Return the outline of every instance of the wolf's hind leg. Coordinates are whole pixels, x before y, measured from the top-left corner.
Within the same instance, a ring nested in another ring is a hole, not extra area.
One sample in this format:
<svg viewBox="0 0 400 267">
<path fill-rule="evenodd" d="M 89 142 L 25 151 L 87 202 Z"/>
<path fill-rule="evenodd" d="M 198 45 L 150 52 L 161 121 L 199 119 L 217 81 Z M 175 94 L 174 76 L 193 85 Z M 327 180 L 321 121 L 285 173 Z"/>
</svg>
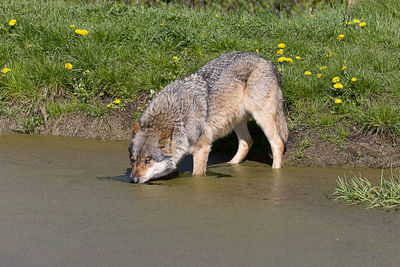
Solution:
<svg viewBox="0 0 400 267">
<path fill-rule="evenodd" d="M 209 139 L 204 136 L 199 139 L 199 141 L 196 146 L 193 153 L 193 171 L 192 175 L 195 176 L 204 176 L 205 174 L 208 156 L 211 147 Z"/>
<path fill-rule="evenodd" d="M 273 163 L 272 168 L 281 168 L 283 164 L 283 158 L 284 144 L 281 138 L 278 133 L 278 127 L 276 124 L 275 115 L 265 111 L 258 110 L 252 112 L 253 117 L 257 123 L 263 131 L 267 138 L 270 144 L 273 156 Z"/>
<path fill-rule="evenodd" d="M 249 132 L 247 125 L 248 120 L 248 116 L 245 116 L 234 128 L 234 130 L 237 136 L 238 140 L 238 149 L 235 155 L 229 162 L 231 164 L 237 164 L 243 161 L 250 149 L 253 144 L 253 141 Z"/>
</svg>

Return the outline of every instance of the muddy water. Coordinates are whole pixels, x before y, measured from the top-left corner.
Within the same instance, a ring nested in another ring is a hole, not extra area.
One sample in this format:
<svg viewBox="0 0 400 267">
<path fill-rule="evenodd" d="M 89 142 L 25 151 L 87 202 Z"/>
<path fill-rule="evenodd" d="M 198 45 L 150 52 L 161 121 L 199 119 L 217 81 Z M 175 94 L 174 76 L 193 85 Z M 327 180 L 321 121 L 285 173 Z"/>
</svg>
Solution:
<svg viewBox="0 0 400 267">
<path fill-rule="evenodd" d="M 127 142 L 104 142 L 55 137 L 12 135 L 0 135 L 0 260 L 2 266 L 195 266 L 400 266 L 400 213 L 377 210 L 367 210 L 358 206 L 347 206 L 333 202 L 329 197 L 338 175 L 349 173 L 350 169 L 285 167 L 281 170 L 273 170 L 267 165 L 255 162 L 247 162 L 234 167 L 223 164 L 209 166 L 209 176 L 204 178 L 193 178 L 185 173 L 175 179 L 158 181 L 150 185 L 129 184 L 127 174 L 129 166 L 127 148 Z M 381 171 L 368 169 L 354 169 L 355 174 L 359 172 L 370 178 L 379 177 Z"/>
</svg>

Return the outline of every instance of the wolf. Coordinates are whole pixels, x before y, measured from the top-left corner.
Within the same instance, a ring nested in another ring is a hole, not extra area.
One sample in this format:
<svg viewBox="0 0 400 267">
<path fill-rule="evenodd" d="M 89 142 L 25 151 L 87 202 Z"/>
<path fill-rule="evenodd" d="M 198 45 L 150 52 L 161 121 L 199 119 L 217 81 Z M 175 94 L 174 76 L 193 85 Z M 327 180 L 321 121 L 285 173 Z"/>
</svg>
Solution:
<svg viewBox="0 0 400 267">
<path fill-rule="evenodd" d="M 288 129 L 284 113 L 283 97 L 280 74 L 274 64 L 258 54 L 238 51 L 225 54 L 207 63 L 197 71 L 182 80 L 173 81 L 160 91 L 149 104 L 142 114 L 139 121 L 133 123 L 132 139 L 129 148 L 132 171 L 130 177 L 131 182 L 142 183 L 167 175 L 176 170 L 179 163 L 185 155 L 193 154 L 193 176 L 204 176 L 209 152 L 213 141 L 225 136 L 233 130 L 236 134 L 239 142 L 238 149 L 235 155 L 228 163 L 237 164 L 244 160 L 253 142 L 247 127 L 248 118 L 251 116 L 263 131 L 269 142 L 272 150 L 273 160 L 272 168 L 282 168 L 284 146 L 288 138 Z"/>
</svg>

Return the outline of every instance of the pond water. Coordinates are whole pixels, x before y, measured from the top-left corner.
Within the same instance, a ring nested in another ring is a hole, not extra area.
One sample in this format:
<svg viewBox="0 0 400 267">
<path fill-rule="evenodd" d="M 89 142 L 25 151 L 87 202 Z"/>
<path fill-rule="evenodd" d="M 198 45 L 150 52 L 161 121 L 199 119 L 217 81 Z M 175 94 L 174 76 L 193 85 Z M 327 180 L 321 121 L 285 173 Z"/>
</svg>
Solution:
<svg viewBox="0 0 400 267">
<path fill-rule="evenodd" d="M 336 184 L 336 176 L 351 172 L 377 180 L 381 171 L 372 169 L 319 168 L 286 166 L 280 170 L 273 170 L 266 164 L 248 161 L 233 167 L 223 163 L 209 166 L 207 177 L 192 177 L 185 172 L 175 179 L 154 181 L 151 185 L 129 183 L 128 141 L 122 142 L 100 141 L 58 137 L 17 135 L 2 134 L 0 138 L 0 259 L 3 266 L 64 266 L 68 265 L 103 266 L 286 266 L 296 265 L 398 266 L 400 262 L 400 215 L 399 211 L 369 210 L 359 206 L 350 206 L 334 202 L 330 196 Z M 226 160 L 224 156 L 210 156 L 210 162 Z M 190 166 L 185 161 L 181 171 L 189 170 Z"/>
</svg>

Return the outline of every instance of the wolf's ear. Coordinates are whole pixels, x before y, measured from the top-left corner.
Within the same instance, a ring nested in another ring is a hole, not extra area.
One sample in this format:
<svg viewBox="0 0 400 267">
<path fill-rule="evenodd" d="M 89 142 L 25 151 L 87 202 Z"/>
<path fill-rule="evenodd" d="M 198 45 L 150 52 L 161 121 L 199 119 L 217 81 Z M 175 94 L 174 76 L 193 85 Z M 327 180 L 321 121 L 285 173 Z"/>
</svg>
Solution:
<svg viewBox="0 0 400 267">
<path fill-rule="evenodd" d="M 162 132 L 160 136 L 159 143 L 161 151 L 166 155 L 170 155 L 172 156 L 173 151 L 172 146 L 173 148 L 172 139 L 173 128 L 167 130 Z"/>
<path fill-rule="evenodd" d="M 173 128 L 166 130 L 161 133 L 160 140 L 167 139 L 171 139 L 173 131 Z"/>
<path fill-rule="evenodd" d="M 140 124 L 138 121 L 135 121 L 133 124 L 132 139 L 136 136 L 135 135 L 142 131 Z"/>
</svg>

